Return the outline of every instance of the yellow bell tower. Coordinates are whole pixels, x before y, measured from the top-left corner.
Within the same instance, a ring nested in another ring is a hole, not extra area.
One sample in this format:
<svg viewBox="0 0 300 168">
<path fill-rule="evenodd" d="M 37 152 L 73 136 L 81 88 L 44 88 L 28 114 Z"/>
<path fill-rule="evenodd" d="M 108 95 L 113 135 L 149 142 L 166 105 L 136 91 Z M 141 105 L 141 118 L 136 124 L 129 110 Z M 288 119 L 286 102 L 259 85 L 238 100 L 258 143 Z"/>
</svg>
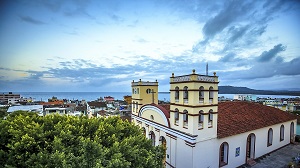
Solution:
<svg viewBox="0 0 300 168">
<path fill-rule="evenodd" d="M 196 74 L 194 69 L 191 74 L 180 76 L 174 76 L 174 73 L 170 79 L 170 124 L 172 128 L 195 135 L 200 135 L 199 137 L 203 139 L 203 140 L 217 137 L 218 97 L 218 78 L 215 72 L 213 76 Z"/>
<path fill-rule="evenodd" d="M 158 84 L 157 79 L 155 82 L 143 81 L 142 82 L 141 79 L 137 82 L 133 81 L 131 84 L 132 88 L 132 113 L 137 115 L 141 106 L 146 104 L 150 104 L 153 103 L 158 104 Z"/>
</svg>

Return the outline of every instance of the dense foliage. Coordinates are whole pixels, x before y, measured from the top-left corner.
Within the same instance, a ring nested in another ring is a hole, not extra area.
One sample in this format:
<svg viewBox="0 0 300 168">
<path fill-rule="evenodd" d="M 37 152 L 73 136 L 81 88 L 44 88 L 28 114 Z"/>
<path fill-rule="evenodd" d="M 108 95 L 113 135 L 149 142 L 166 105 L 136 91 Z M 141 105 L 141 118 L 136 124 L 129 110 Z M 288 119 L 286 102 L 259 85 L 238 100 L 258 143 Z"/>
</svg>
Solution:
<svg viewBox="0 0 300 168">
<path fill-rule="evenodd" d="M 122 121 L 119 117 L 111 117 L 107 119 L 101 118 L 95 118 L 89 119 L 83 116 L 79 117 L 54 115 L 50 115 L 43 117 L 31 112 L 15 112 L 8 116 L 6 120 L 0 120 L 0 167 L 38 167 L 42 168 L 47 167 L 85 167 L 89 168 L 94 167 L 147 167 L 151 168 L 156 167 L 162 167 L 162 162 L 164 154 L 162 146 L 152 147 L 150 140 L 147 140 L 139 128 L 126 121 Z"/>
<path fill-rule="evenodd" d="M 0 107 L 0 119 L 5 118 L 3 117 L 7 116 L 7 111 L 8 107 Z"/>
</svg>

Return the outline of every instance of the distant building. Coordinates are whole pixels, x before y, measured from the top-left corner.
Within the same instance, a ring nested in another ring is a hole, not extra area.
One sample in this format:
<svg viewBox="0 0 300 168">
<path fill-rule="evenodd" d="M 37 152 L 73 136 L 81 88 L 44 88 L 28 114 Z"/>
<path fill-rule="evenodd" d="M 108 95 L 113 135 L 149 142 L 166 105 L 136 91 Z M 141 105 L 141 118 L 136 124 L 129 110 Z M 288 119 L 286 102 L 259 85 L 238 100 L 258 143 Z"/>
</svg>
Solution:
<svg viewBox="0 0 300 168">
<path fill-rule="evenodd" d="M 238 94 L 234 95 L 234 100 L 247 101 L 256 101 L 257 98 L 256 95 L 248 94 Z"/>
<path fill-rule="evenodd" d="M 128 105 L 131 104 L 132 100 L 132 96 L 127 95 L 123 97 L 124 100 Z"/>
<path fill-rule="evenodd" d="M 45 108 L 44 112 L 45 111 L 44 115 L 55 114 L 65 115 L 70 114 L 70 115 L 74 112 L 72 108 L 66 107 L 53 107 L 49 108 Z"/>
<path fill-rule="evenodd" d="M 114 102 L 114 97 L 109 96 L 105 96 L 107 97 L 104 97 L 104 101 L 110 103 Z"/>
<path fill-rule="evenodd" d="M 90 102 L 87 102 L 87 113 L 89 117 L 90 117 L 94 116 L 92 115 L 99 111 L 104 110 L 108 109 L 107 108 L 106 103 L 102 102 L 99 102 L 94 101 Z"/>
<path fill-rule="evenodd" d="M 151 139 L 153 145 L 162 145 L 166 147 L 165 166 L 169 168 L 179 168 L 212 167 L 210 168 L 225 167 L 231 168 L 247 164 L 251 165 L 255 164 L 255 160 L 294 141 L 296 126 L 296 118 L 292 115 L 283 111 L 256 103 L 244 101 L 234 101 L 218 102 L 218 78 L 215 73 L 213 76 L 195 74 L 194 69 L 192 74 L 177 76 L 172 75 L 170 78 L 170 105 L 164 105 L 158 104 L 158 81 L 150 82 L 140 81 L 131 83 L 132 89 L 132 122 L 141 127 L 146 137 Z"/>
<path fill-rule="evenodd" d="M 43 112 L 43 105 L 22 105 L 18 106 L 12 106 L 8 108 L 7 112 L 10 113 L 17 111 L 24 111 L 33 112 L 37 112 L 42 114 Z"/>
<path fill-rule="evenodd" d="M 17 101 L 18 100 L 20 99 L 20 94 L 14 94 L 11 92 L 7 93 L 4 93 L 0 94 L 0 103 L 3 102 L 1 103 L 8 104 L 15 104 Z"/>
</svg>

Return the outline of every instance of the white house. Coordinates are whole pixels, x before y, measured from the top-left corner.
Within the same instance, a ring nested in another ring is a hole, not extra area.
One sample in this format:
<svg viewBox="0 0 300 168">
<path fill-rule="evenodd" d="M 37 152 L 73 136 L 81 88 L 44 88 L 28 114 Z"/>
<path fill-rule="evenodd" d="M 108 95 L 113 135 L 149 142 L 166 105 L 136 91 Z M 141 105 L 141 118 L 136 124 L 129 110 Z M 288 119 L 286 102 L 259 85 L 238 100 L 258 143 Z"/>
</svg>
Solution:
<svg viewBox="0 0 300 168">
<path fill-rule="evenodd" d="M 107 108 L 107 106 L 105 102 L 101 102 L 91 101 L 92 102 L 87 102 L 87 110 L 86 110 L 89 117 L 90 117 L 94 114 L 98 112 L 99 111 L 108 109 Z"/>
<path fill-rule="evenodd" d="M 211 76 L 196 74 L 194 69 L 191 75 L 176 76 L 172 75 L 170 79 L 170 105 L 162 105 L 158 104 L 158 82 L 146 82 L 140 81 L 136 82 L 132 81 L 132 121 L 143 129 L 145 136 L 152 140 L 153 145 L 166 145 L 166 151 L 165 166 L 172 168 L 207 168 L 226 167 L 230 168 L 239 166 L 245 164 L 255 164 L 254 159 L 258 158 L 290 143 L 294 141 L 296 125 L 296 120 L 292 114 L 270 107 L 251 102 L 247 102 L 235 101 L 218 103 L 218 78 L 215 73 Z"/>
<path fill-rule="evenodd" d="M 12 106 L 8 108 L 7 112 L 10 113 L 17 111 L 22 111 L 35 112 L 42 113 L 43 111 L 43 105 L 19 105 L 17 106 Z"/>
</svg>

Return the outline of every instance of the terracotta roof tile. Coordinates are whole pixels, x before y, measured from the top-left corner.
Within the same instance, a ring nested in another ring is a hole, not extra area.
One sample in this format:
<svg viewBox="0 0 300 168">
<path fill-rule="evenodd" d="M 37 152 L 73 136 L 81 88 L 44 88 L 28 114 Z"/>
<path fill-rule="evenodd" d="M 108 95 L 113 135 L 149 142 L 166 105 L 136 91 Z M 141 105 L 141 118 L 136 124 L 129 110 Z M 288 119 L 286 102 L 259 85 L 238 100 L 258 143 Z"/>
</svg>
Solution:
<svg viewBox="0 0 300 168">
<path fill-rule="evenodd" d="M 242 133 L 261 128 L 266 127 L 280 123 L 296 119 L 294 115 L 275 108 L 266 106 L 256 103 L 237 101 L 232 102 L 220 102 L 218 106 L 218 123 L 217 132 L 218 138 L 222 138 Z"/>
<path fill-rule="evenodd" d="M 170 118 L 170 114 L 169 109 L 170 109 L 170 105 L 164 104 L 159 104 L 159 105 L 152 103 L 151 105 L 155 106 L 161 110 L 163 112 L 166 117 L 166 118 Z"/>
</svg>

